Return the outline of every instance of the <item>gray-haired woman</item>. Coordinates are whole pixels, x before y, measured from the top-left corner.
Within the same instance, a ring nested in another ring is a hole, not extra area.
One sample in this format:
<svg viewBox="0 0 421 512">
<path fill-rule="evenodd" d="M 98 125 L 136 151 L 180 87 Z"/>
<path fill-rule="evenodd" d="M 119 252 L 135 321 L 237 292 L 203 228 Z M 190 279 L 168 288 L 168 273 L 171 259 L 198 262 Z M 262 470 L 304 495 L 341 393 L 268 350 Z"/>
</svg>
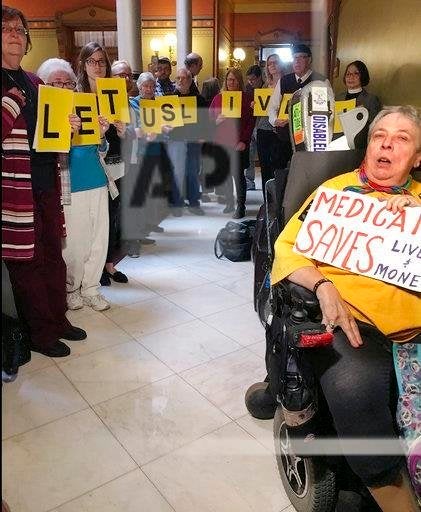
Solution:
<svg viewBox="0 0 421 512">
<path fill-rule="evenodd" d="M 137 138 L 133 143 L 131 150 L 130 171 L 126 177 L 126 185 L 130 191 L 132 187 L 139 205 L 140 213 L 133 221 L 133 226 L 131 240 L 128 250 L 129 257 L 138 257 L 141 245 L 151 243 L 150 239 L 144 237 L 152 231 L 161 233 L 164 229 L 158 225 L 167 215 L 167 193 L 170 189 L 171 165 L 159 134 L 147 133 L 142 129 L 140 117 L 140 101 L 144 99 L 151 100 L 155 99 L 156 85 L 156 80 L 151 72 L 142 72 L 136 82 L 140 95 L 129 99 L 131 110 L 132 123 L 135 127 Z M 152 190 L 159 186 L 161 193 L 165 192 L 165 198 L 153 196 Z M 155 175 L 158 168 L 159 176 Z"/>
</svg>

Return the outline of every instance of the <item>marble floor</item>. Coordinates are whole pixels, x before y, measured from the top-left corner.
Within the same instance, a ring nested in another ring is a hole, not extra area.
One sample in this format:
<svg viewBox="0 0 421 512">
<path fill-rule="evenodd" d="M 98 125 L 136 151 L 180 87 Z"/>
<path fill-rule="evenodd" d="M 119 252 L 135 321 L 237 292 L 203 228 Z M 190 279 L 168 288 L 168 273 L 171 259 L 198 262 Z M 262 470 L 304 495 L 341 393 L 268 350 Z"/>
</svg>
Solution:
<svg viewBox="0 0 421 512">
<path fill-rule="evenodd" d="M 117 267 L 129 276 L 129 284 L 114 284 L 101 290 L 113 306 L 102 314 L 87 308 L 69 313 L 70 321 L 89 332 L 85 342 L 71 342 L 72 355 L 62 359 L 52 359 L 32 352 L 32 361 L 20 369 L 17 381 L 3 385 L 2 443 L 3 447 L 3 496 L 15 512 L 293 512 L 277 472 L 273 451 L 272 422 L 255 420 L 248 415 L 244 403 L 244 394 L 248 386 L 264 377 L 264 332 L 252 305 L 253 268 L 251 262 L 218 261 L 213 254 L 213 243 L 218 230 L 230 219 L 220 211 L 224 208 L 214 202 L 203 204 L 207 216 L 199 217 L 187 213 L 181 218 L 170 217 L 161 224 L 166 231 L 156 236 L 157 244 L 143 249 L 139 259 L 125 258 Z M 261 191 L 249 193 L 248 213 L 253 217 L 257 211 Z"/>
</svg>

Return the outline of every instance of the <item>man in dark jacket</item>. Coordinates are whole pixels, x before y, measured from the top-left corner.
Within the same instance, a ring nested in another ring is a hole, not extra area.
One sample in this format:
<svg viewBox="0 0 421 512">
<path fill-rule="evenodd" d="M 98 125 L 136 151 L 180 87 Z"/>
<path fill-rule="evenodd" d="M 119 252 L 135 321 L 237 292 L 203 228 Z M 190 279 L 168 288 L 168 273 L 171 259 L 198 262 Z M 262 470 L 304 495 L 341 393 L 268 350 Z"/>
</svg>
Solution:
<svg viewBox="0 0 421 512">
<path fill-rule="evenodd" d="M 288 120 L 284 120 L 278 119 L 279 108 L 282 100 L 282 95 L 288 93 L 293 93 L 313 81 L 318 80 L 326 80 L 326 77 L 312 70 L 312 54 L 310 48 L 304 44 L 295 44 L 292 50 L 293 58 L 293 73 L 288 74 L 283 76 L 277 83 L 270 101 L 268 109 L 269 113 L 269 121 L 276 130 L 280 140 L 281 148 L 280 152 L 281 160 L 281 168 L 286 168 L 289 161 L 292 155 L 292 146 L 291 146 Z"/>
</svg>

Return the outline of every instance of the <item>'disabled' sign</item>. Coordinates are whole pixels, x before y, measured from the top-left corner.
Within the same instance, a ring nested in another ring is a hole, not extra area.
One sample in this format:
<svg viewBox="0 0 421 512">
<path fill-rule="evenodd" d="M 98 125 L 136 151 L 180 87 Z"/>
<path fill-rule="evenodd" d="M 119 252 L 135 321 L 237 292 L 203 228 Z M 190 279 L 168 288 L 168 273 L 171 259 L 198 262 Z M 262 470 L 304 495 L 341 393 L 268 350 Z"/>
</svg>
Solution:
<svg viewBox="0 0 421 512">
<path fill-rule="evenodd" d="M 294 251 L 311 259 L 344 269 L 356 274 L 363 275 L 414 291 L 421 292 L 421 208 L 404 208 L 403 211 L 394 213 L 386 209 L 386 202 L 354 192 L 337 191 L 326 187 L 320 187 L 312 203 L 297 237 L 294 247 Z"/>
</svg>

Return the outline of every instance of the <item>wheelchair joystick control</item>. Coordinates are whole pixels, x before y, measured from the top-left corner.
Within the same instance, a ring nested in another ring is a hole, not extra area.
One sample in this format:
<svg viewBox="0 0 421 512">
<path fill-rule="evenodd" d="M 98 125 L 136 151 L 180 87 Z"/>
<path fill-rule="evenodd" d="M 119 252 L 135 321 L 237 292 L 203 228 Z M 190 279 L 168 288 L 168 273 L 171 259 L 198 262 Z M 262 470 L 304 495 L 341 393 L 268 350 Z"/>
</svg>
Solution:
<svg viewBox="0 0 421 512">
<path fill-rule="evenodd" d="M 290 317 L 291 321 L 295 324 L 298 324 L 306 321 L 308 316 L 307 312 L 304 307 L 304 302 L 300 299 L 294 298 L 293 300 L 293 304 L 294 306 L 291 312 L 291 316 Z"/>
</svg>

